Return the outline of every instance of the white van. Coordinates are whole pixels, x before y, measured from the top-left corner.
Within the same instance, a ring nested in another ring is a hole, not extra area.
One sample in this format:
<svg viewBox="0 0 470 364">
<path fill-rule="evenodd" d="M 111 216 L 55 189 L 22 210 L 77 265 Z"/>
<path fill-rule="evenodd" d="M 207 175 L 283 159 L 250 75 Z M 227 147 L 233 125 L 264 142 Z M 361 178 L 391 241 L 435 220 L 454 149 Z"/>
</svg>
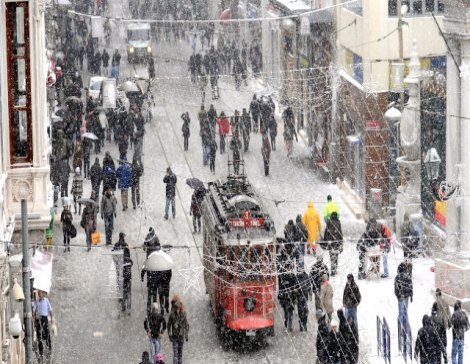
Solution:
<svg viewBox="0 0 470 364">
<path fill-rule="evenodd" d="M 151 28 L 149 23 L 130 23 L 127 28 L 127 46 L 128 62 L 133 63 L 145 61 L 152 56 L 151 39 Z"/>
</svg>

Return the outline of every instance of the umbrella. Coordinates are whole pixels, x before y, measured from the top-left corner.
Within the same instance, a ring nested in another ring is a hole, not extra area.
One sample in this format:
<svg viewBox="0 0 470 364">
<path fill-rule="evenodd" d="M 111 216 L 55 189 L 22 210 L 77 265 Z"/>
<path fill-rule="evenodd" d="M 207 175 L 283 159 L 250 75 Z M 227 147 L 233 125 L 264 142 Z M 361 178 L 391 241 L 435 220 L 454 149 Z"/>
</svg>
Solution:
<svg viewBox="0 0 470 364">
<path fill-rule="evenodd" d="M 143 267 L 148 271 L 163 271 L 172 269 L 174 265 L 173 259 L 166 253 L 162 250 L 158 250 L 160 251 L 156 251 L 149 255 Z"/>
<path fill-rule="evenodd" d="M 68 108 L 66 107 L 59 107 L 61 108 L 57 108 L 54 112 L 54 116 L 60 117 L 63 118 L 68 110 Z"/>
<path fill-rule="evenodd" d="M 99 139 L 94 133 L 88 132 L 86 132 L 82 134 L 82 139 L 85 138 L 87 138 L 93 140 L 97 140 Z"/>
<path fill-rule="evenodd" d="M 139 88 L 137 86 L 134 82 L 130 81 L 126 81 L 122 83 L 120 87 L 124 92 L 140 92 Z"/>
<path fill-rule="evenodd" d="M 186 179 L 186 184 L 193 189 L 197 190 L 204 189 L 205 189 L 204 184 L 202 181 L 196 178 L 190 178 Z"/>
<path fill-rule="evenodd" d="M 76 201 L 80 204 L 82 204 L 91 203 L 97 205 L 95 206 L 99 206 L 98 202 L 97 202 L 90 198 L 81 198 Z"/>
</svg>

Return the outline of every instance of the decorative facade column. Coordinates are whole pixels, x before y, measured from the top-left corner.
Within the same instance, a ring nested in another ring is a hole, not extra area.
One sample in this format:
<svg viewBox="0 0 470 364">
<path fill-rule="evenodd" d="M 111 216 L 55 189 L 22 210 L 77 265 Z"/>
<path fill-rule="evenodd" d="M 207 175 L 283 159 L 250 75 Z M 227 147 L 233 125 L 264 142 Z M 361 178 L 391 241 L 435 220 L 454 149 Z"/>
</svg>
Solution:
<svg viewBox="0 0 470 364">
<path fill-rule="evenodd" d="M 435 287 L 441 289 L 449 304 L 453 304 L 458 298 L 466 309 L 470 309 L 470 198 L 469 194 L 470 190 L 470 147 L 469 143 L 470 137 L 470 105 L 468 101 L 470 97 L 470 0 L 445 0 L 446 14 L 444 20 L 444 30 L 450 49 L 447 55 L 447 104 L 446 127 L 446 179 L 451 182 L 460 184 L 460 194 L 446 201 L 446 243 L 442 255 L 435 259 Z"/>
<path fill-rule="evenodd" d="M 421 73 L 419 60 L 416 48 L 416 43 L 414 40 L 412 53 L 409 66 L 409 74 L 404 81 L 409 86 L 409 100 L 402 113 L 400 128 L 400 138 L 404 156 L 397 158 L 398 167 L 404 172 L 406 180 L 406 184 L 398 187 L 396 207 L 396 226 L 397 232 L 400 232 L 400 228 L 403 223 L 405 214 L 410 217 L 421 214 L 421 155 L 420 136 L 421 124 L 420 120 L 421 116 L 420 109 L 420 81 Z"/>
</svg>

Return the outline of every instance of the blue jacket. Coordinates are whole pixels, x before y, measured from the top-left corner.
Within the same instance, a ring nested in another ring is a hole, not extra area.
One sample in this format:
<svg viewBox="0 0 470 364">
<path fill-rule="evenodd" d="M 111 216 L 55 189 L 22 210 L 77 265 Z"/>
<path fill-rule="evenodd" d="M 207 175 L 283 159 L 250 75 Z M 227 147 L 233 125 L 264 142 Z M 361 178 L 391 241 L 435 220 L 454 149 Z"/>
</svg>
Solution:
<svg viewBox="0 0 470 364">
<path fill-rule="evenodd" d="M 124 163 L 119 166 L 116 173 L 117 174 L 118 182 L 118 188 L 121 189 L 126 189 L 131 187 L 132 185 L 132 171 L 130 166 L 126 163 Z"/>
</svg>

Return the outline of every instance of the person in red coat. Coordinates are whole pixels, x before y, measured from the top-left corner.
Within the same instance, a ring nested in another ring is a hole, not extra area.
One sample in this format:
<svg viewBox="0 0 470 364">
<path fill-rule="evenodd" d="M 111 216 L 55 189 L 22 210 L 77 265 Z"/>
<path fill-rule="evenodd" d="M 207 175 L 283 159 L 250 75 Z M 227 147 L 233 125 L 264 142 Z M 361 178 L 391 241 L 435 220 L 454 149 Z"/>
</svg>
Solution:
<svg viewBox="0 0 470 364">
<path fill-rule="evenodd" d="M 225 151 L 225 146 L 226 144 L 225 139 L 230 130 L 230 125 L 229 121 L 224 112 L 225 111 L 221 111 L 220 115 L 216 120 L 216 122 L 219 128 L 220 142 L 220 152 L 222 155 Z"/>
</svg>

